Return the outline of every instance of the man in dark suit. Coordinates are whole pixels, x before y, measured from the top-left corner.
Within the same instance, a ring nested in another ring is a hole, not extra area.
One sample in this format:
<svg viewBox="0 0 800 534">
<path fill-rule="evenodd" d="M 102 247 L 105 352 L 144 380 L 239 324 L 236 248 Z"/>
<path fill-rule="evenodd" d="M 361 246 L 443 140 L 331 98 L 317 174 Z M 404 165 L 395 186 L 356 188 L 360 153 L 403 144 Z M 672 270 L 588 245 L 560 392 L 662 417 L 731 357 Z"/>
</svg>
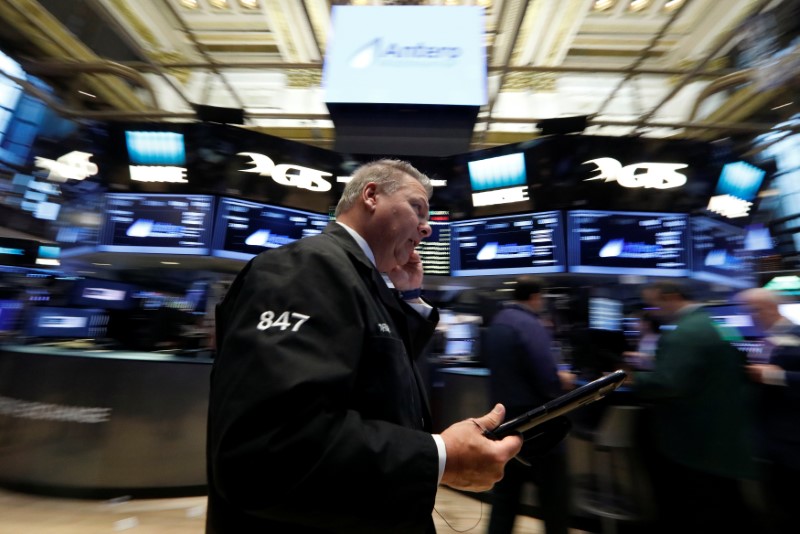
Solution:
<svg viewBox="0 0 800 534">
<path fill-rule="evenodd" d="M 752 511 L 742 493 L 742 480 L 755 478 L 752 435 L 752 399 L 743 355 L 723 338 L 712 320 L 681 284 L 671 281 L 661 281 L 646 287 L 642 293 L 644 301 L 665 319 L 669 326 L 663 328 L 658 342 L 652 371 L 634 372 L 632 386 L 640 398 L 652 403 L 651 424 L 657 461 L 653 475 L 654 490 L 660 515 L 659 525 L 667 532 L 747 532 L 752 524 Z"/>
<path fill-rule="evenodd" d="M 765 333 L 765 348 L 768 353 L 763 355 L 766 363 L 753 363 L 747 366 L 749 375 L 758 385 L 757 417 L 759 433 L 759 456 L 764 462 L 764 493 L 768 519 L 773 532 L 789 532 L 796 528 L 796 507 L 800 501 L 800 427 L 800 327 L 787 319 L 780 312 L 781 297 L 767 288 L 752 288 L 739 293 L 735 298 L 748 308 L 755 323 Z"/>
<path fill-rule="evenodd" d="M 552 336 L 539 315 L 545 310 L 544 281 L 534 276 L 521 276 L 515 281 L 514 302 L 508 304 L 495 315 L 484 337 L 486 357 L 490 371 L 490 401 L 505 405 L 509 417 L 515 417 L 560 395 L 570 388 L 571 373 L 560 374 L 552 349 Z M 526 482 L 534 483 L 537 489 L 538 503 L 547 534 L 567 534 L 570 517 L 569 478 L 565 446 L 561 445 L 543 454 L 526 458 L 528 465 L 516 461 L 508 463 L 503 479 L 494 486 L 491 517 L 488 530 L 488 534 L 511 534 L 519 510 L 523 487 Z"/>
<path fill-rule="evenodd" d="M 495 428 L 505 417 L 502 405 L 480 418 L 456 423 L 438 435 L 430 434 L 431 420 L 424 387 L 414 361 L 433 334 L 439 313 L 420 298 L 423 269 L 416 247 L 430 234 L 428 199 L 432 190 L 428 178 L 406 162 L 382 160 L 362 166 L 345 188 L 336 210 L 336 219 L 323 233 L 258 255 L 240 272 L 217 311 L 218 354 L 212 370 L 207 449 L 209 493 L 207 532 L 217 534 L 341 532 L 433 532 L 432 511 L 439 482 L 457 489 L 485 491 L 501 478 L 504 466 L 522 447 L 519 436 L 493 442 L 483 436 L 482 428 Z M 399 293 L 391 291 L 380 273 L 385 273 Z"/>
</svg>

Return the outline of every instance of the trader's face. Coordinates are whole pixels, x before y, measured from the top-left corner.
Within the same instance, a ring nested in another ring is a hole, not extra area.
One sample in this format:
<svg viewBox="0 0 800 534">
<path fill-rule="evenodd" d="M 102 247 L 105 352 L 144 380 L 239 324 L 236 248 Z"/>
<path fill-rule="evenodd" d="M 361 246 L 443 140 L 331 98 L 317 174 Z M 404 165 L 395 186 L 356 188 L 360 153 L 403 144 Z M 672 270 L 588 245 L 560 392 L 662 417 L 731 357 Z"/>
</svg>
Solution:
<svg viewBox="0 0 800 534">
<path fill-rule="evenodd" d="M 763 302 L 753 301 L 745 301 L 745 306 L 752 318 L 754 323 L 759 327 L 763 329 L 768 329 L 773 325 L 776 319 L 776 313 L 772 313 L 775 307 Z"/>
<path fill-rule="evenodd" d="M 405 265 L 420 242 L 431 235 L 431 228 L 428 223 L 429 209 L 426 191 L 420 183 L 411 177 L 406 177 L 402 187 L 393 193 L 389 194 L 376 190 L 374 197 L 374 216 L 371 223 L 374 237 L 370 245 L 375 255 L 377 265 L 380 271 L 387 272 L 398 266 Z"/>
</svg>

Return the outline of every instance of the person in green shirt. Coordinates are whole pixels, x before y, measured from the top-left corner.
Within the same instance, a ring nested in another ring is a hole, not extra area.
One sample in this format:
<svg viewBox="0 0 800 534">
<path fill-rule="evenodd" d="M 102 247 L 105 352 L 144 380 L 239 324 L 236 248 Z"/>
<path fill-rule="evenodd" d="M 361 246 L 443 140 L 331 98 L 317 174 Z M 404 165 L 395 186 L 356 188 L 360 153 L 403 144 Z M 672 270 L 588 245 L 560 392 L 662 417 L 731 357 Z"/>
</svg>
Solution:
<svg viewBox="0 0 800 534">
<path fill-rule="evenodd" d="M 667 532 L 748 532 L 755 513 L 742 492 L 742 481 L 756 477 L 753 443 L 753 404 L 751 386 L 747 378 L 745 356 L 728 342 L 702 306 L 693 300 L 686 288 L 676 281 L 665 280 L 646 286 L 642 291 L 642 298 L 667 324 L 659 338 L 652 370 L 633 373 L 631 386 L 640 400 L 650 406 L 648 421 L 654 450 L 653 483 L 661 524 Z"/>
</svg>

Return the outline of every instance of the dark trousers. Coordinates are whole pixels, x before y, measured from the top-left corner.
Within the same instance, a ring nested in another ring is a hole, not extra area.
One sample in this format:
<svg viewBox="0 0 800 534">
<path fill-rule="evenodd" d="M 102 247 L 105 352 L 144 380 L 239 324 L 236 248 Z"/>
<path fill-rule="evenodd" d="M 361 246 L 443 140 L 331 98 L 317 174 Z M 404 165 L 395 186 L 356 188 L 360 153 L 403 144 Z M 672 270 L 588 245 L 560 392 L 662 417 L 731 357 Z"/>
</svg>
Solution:
<svg viewBox="0 0 800 534">
<path fill-rule="evenodd" d="M 562 448 L 539 458 L 533 459 L 529 467 L 514 459 L 507 463 L 503 479 L 495 485 L 492 491 L 492 509 L 489 523 L 488 534 L 512 534 L 515 519 L 520 510 L 520 502 L 523 486 L 527 482 L 531 482 L 536 486 L 540 517 L 544 521 L 547 534 L 567 534 L 570 516 L 570 496 L 566 454 Z"/>
<path fill-rule="evenodd" d="M 770 463 L 764 467 L 763 490 L 768 531 L 773 534 L 797 531 L 797 514 L 800 503 L 800 470 L 775 463 Z"/>
<path fill-rule="evenodd" d="M 740 480 L 699 471 L 673 461 L 659 454 L 653 465 L 653 473 L 654 493 L 659 517 L 656 528 L 658 532 L 687 534 L 691 533 L 704 534 L 719 532 L 755 532 L 755 512 L 745 498 Z"/>
</svg>

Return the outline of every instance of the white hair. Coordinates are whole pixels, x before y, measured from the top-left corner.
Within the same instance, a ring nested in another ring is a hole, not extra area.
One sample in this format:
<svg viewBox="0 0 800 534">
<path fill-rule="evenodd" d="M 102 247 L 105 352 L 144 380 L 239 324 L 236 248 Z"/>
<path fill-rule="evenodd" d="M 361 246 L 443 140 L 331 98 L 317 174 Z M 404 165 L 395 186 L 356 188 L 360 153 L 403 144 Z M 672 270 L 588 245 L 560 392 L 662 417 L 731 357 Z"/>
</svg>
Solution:
<svg viewBox="0 0 800 534">
<path fill-rule="evenodd" d="M 378 190 L 387 194 L 392 194 L 403 186 L 404 176 L 410 177 L 418 181 L 424 188 L 429 199 L 431 197 L 433 189 L 429 178 L 407 162 L 393 159 L 381 159 L 364 165 L 357 169 L 352 178 L 347 184 L 334 212 L 335 217 L 350 210 L 355 204 L 364 188 L 368 183 L 373 182 L 378 186 Z"/>
</svg>

